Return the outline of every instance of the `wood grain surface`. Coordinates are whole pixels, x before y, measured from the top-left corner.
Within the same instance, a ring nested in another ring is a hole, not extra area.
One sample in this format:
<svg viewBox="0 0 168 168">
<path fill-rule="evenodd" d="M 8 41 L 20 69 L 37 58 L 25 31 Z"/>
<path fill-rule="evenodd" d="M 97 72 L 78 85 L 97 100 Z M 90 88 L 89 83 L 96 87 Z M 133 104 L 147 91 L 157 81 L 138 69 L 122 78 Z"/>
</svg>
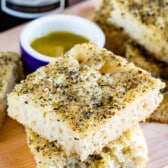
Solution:
<svg viewBox="0 0 168 168">
<path fill-rule="evenodd" d="M 27 146 L 26 141 L 25 131 L 23 126 L 6 116 L 5 122 L 0 130 L 0 168 L 35 168 L 35 162 Z M 168 166 L 168 124 L 150 123 L 142 123 L 141 126 L 143 130 L 147 142 L 149 153 L 149 160 L 147 168 L 164 168 Z M 16 27 L 9 30 L 0 34 L 0 51 L 10 51 L 19 52 L 19 36 L 22 29 L 25 26 L 23 25 Z M 92 18 L 97 0 L 89 0 L 84 2 L 83 2 L 65 10 L 64 13 L 68 13 L 82 16 L 88 18 Z"/>
</svg>

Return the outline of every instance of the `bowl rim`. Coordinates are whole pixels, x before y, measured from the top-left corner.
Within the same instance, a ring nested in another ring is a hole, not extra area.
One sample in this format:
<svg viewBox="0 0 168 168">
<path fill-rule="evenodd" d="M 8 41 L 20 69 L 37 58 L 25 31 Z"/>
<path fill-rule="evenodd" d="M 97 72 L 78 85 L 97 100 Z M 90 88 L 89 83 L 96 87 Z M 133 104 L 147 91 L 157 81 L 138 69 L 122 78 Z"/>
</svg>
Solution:
<svg viewBox="0 0 168 168">
<path fill-rule="evenodd" d="M 59 19 L 62 19 L 63 22 L 67 21 L 74 22 L 79 22 L 79 24 L 86 24 L 91 27 L 90 28 L 94 29 L 94 31 L 98 34 L 100 39 L 97 39 L 97 45 L 101 47 L 104 47 L 105 43 L 105 35 L 101 28 L 95 23 L 93 21 L 83 17 L 71 14 L 50 14 L 52 15 L 43 16 L 36 19 L 27 23 L 20 33 L 20 37 L 19 42 L 21 47 L 20 48 L 26 52 L 28 53 L 28 55 L 38 60 L 45 62 L 49 62 L 55 59 L 54 57 L 51 57 L 40 53 L 33 49 L 28 42 L 28 41 L 25 40 L 28 38 L 26 38 L 28 34 L 26 33 L 33 30 L 33 26 L 38 24 L 42 24 L 47 21 L 48 22 Z M 70 31 L 68 32 L 72 32 L 74 31 Z M 50 32 L 49 30 L 48 33 Z"/>
</svg>

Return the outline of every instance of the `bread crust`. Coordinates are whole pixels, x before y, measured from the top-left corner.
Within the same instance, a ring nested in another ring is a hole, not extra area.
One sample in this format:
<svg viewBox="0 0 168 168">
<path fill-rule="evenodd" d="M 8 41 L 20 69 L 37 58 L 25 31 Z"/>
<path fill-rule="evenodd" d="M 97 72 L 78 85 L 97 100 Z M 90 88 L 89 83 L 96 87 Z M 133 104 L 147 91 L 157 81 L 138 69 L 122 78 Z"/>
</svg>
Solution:
<svg viewBox="0 0 168 168">
<path fill-rule="evenodd" d="M 100 154 L 96 155 L 90 155 L 85 161 L 81 162 L 78 156 L 73 158 L 71 157 L 67 157 L 65 153 L 61 148 L 57 142 L 50 142 L 35 133 L 31 129 L 26 128 L 27 140 L 28 145 L 34 158 L 36 162 L 37 168 L 47 168 L 51 167 L 58 168 L 56 167 L 63 168 L 63 167 L 70 168 L 103 168 L 101 167 L 110 168 L 137 168 L 145 168 L 148 160 L 148 152 L 146 142 L 141 129 L 139 125 L 137 124 L 129 130 L 125 132 L 116 140 L 110 142 L 105 146 Z"/>
<path fill-rule="evenodd" d="M 3 121 L 6 114 L 7 103 L 6 98 L 7 94 L 11 91 L 16 83 L 21 79 L 22 75 L 22 67 L 20 59 L 20 57 L 18 54 L 11 52 L 0 52 L 0 128 L 1 126 Z"/>
</svg>

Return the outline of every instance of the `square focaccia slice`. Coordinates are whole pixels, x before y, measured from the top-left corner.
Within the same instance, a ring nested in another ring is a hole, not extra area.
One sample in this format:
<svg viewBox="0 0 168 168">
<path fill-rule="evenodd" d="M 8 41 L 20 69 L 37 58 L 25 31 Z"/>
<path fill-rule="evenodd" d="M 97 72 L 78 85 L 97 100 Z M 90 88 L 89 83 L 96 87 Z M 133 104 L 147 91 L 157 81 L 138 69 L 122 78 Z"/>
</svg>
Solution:
<svg viewBox="0 0 168 168">
<path fill-rule="evenodd" d="M 167 0 L 157 1 L 159 0 L 154 0 L 150 1 L 148 0 L 136 0 L 132 1 L 128 0 L 109 0 L 109 4 L 113 7 L 111 7 L 110 15 L 108 19 L 108 21 L 115 25 L 119 27 L 122 27 L 127 34 L 138 43 L 143 46 L 159 60 L 163 61 L 168 63 L 168 49 L 167 44 L 168 38 L 167 34 L 168 26 L 167 12 L 168 14 Z M 103 0 L 104 3 L 107 0 Z"/>
<path fill-rule="evenodd" d="M 56 141 L 50 142 L 45 139 L 31 130 L 27 128 L 26 130 L 27 138 L 27 142 L 31 152 L 36 162 L 37 168 L 50 168 L 48 167 L 57 168 L 65 168 L 63 167 L 70 168 L 122 168 L 145 168 L 148 160 L 148 152 L 146 142 L 142 131 L 139 125 L 137 124 L 130 129 L 131 130 L 126 131 L 116 140 L 110 142 L 103 148 L 101 153 L 96 155 L 91 155 L 84 161 L 80 161 L 79 156 L 73 157 L 68 157 Z"/>
<path fill-rule="evenodd" d="M 8 115 L 26 126 L 50 141 L 57 141 L 64 149 L 67 155 L 78 155 L 83 162 L 90 154 L 100 153 L 103 147 L 109 142 L 120 136 L 122 132 L 127 130 L 134 124 L 146 118 L 157 108 L 163 97 L 160 90 L 166 85 L 158 79 L 153 78 L 149 73 L 137 67 L 133 64 L 128 63 L 124 58 L 115 55 L 111 52 L 92 43 L 83 43 L 75 46 L 63 56 L 57 58 L 46 66 L 40 68 L 35 72 L 27 76 L 28 77 L 19 84 L 15 86 L 14 90 L 8 95 Z"/>
<path fill-rule="evenodd" d="M 146 70 L 152 74 L 154 76 L 160 78 L 164 81 L 165 81 L 166 85 L 165 90 L 164 88 L 163 93 L 164 97 L 163 100 L 157 109 L 151 114 L 150 119 L 150 120 L 164 123 L 168 123 L 168 83 L 168 64 L 162 61 L 157 60 L 157 59 L 150 54 L 141 46 L 137 44 L 134 41 L 130 40 L 127 45 L 126 53 L 126 57 L 129 62 L 132 62 L 139 67 L 140 67 Z"/>
<path fill-rule="evenodd" d="M 1 126 L 3 121 L 6 114 L 7 102 L 6 97 L 9 92 L 13 89 L 15 84 L 22 78 L 22 67 L 20 57 L 18 54 L 10 52 L 0 52 L 0 128 Z"/>
</svg>

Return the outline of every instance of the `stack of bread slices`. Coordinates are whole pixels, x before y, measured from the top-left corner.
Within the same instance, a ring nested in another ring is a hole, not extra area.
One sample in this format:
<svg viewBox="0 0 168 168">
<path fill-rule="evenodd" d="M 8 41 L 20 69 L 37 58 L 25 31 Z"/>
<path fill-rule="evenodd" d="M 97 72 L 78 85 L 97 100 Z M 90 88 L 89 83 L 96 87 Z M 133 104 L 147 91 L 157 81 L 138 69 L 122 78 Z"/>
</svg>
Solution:
<svg viewBox="0 0 168 168">
<path fill-rule="evenodd" d="M 137 67 L 132 63 L 128 63 L 126 59 L 116 55 L 106 49 L 99 47 L 92 43 L 83 43 L 75 46 L 63 56 L 57 58 L 46 66 L 40 68 L 36 71 L 28 76 L 21 83 L 16 85 L 12 92 L 8 96 L 8 115 L 25 126 L 27 135 L 28 144 L 39 168 L 119 168 L 132 168 L 145 167 L 148 157 L 146 143 L 139 125 L 139 121 L 145 120 L 158 106 L 164 97 L 160 92 L 166 85 L 159 79 L 153 78 L 149 72 Z"/>
<path fill-rule="evenodd" d="M 167 32 L 168 28 L 168 24 L 167 16 L 168 12 L 167 1 L 165 0 L 159 1 L 155 0 L 151 1 L 145 0 L 146 1 L 135 0 L 131 1 L 127 0 L 123 1 L 113 0 L 100 0 L 95 13 L 94 20 L 103 30 L 105 32 L 107 40 L 106 47 L 112 51 L 125 57 L 129 62 L 133 62 L 135 65 L 144 69 L 151 73 L 153 76 L 159 78 L 166 83 L 166 88 L 163 90 L 164 98 L 162 102 L 158 108 L 154 111 L 150 117 L 150 120 L 164 123 L 168 123 L 168 59 L 168 50 L 167 43 L 168 39 Z"/>
</svg>

